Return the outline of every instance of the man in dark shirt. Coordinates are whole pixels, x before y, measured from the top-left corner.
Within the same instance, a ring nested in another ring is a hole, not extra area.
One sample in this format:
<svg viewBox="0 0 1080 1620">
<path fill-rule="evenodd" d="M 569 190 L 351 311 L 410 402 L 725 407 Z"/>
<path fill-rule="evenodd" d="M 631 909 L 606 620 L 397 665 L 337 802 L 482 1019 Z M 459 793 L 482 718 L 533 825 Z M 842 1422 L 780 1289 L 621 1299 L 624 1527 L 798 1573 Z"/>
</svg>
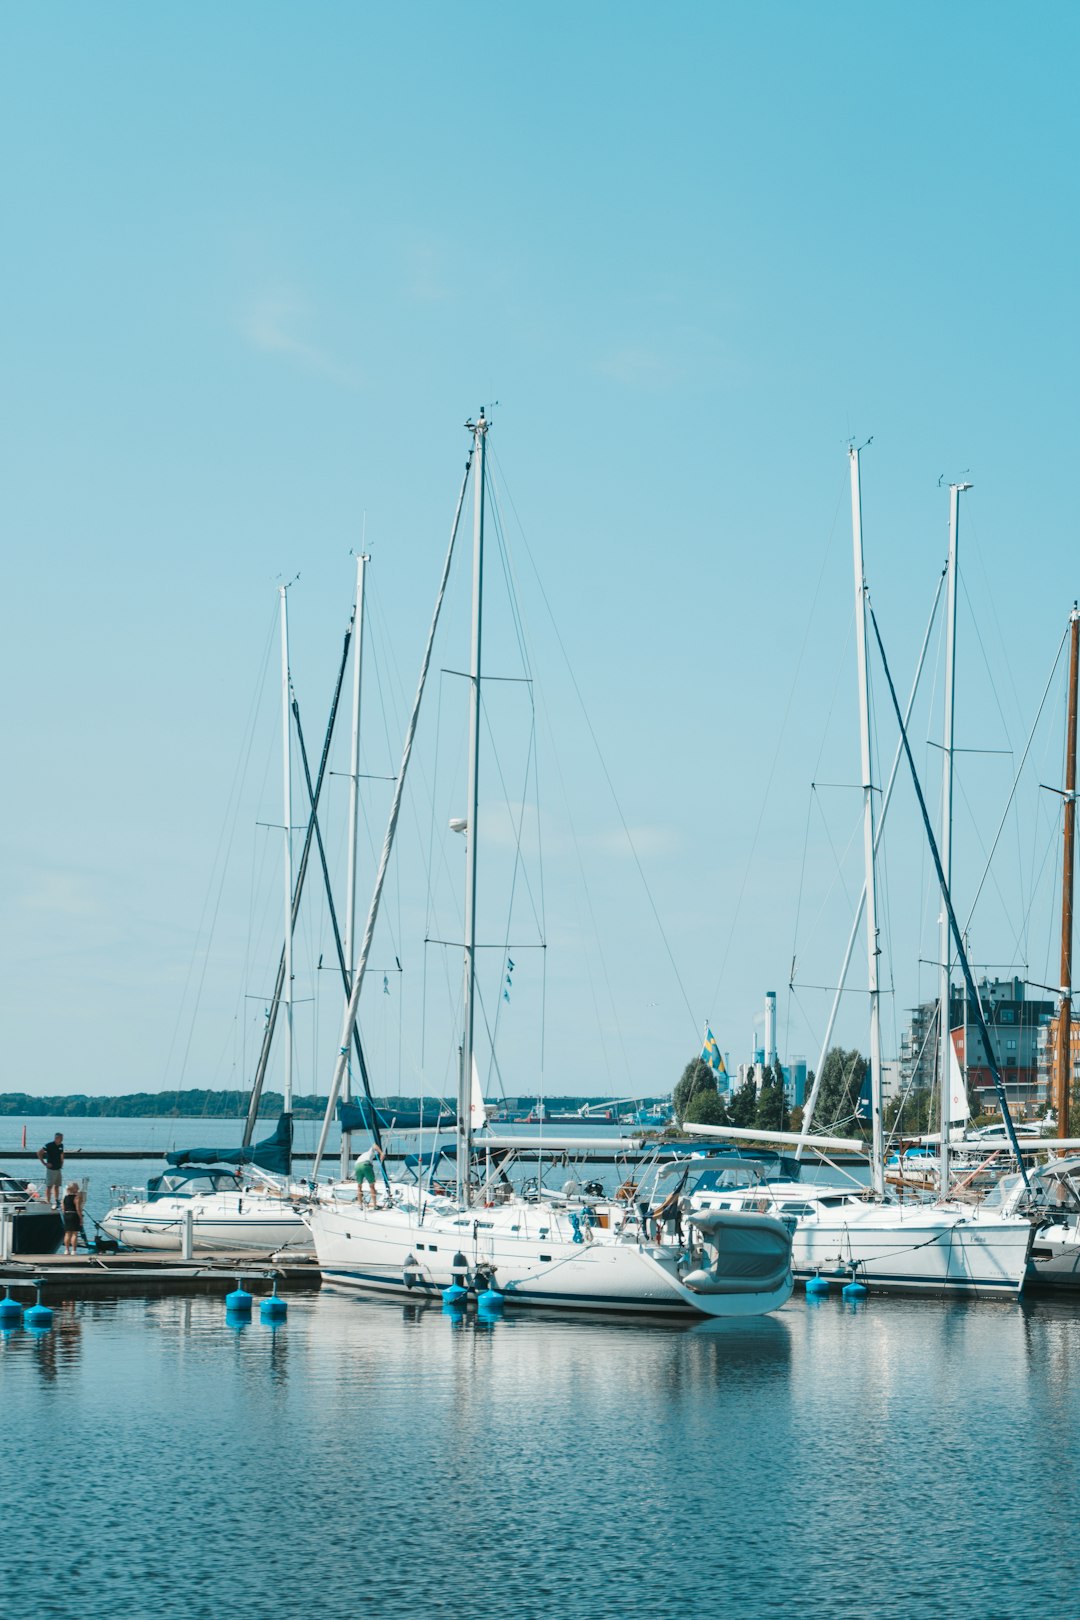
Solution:
<svg viewBox="0 0 1080 1620">
<path fill-rule="evenodd" d="M 45 1167 L 45 1201 L 59 1208 L 64 1160 L 63 1135 L 57 1132 L 52 1141 L 44 1145 L 38 1152 L 37 1156 Z"/>
</svg>

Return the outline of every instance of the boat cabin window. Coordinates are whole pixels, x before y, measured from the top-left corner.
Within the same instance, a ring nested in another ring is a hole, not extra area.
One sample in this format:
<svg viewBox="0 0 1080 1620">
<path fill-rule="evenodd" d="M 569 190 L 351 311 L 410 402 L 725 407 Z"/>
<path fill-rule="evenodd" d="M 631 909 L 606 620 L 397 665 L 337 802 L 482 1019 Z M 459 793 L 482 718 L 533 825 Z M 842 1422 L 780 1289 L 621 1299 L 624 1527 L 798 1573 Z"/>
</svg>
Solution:
<svg viewBox="0 0 1080 1620">
<path fill-rule="evenodd" d="M 204 1169 L 190 1170 L 186 1168 L 179 1168 L 165 1172 L 148 1182 L 147 1193 L 150 1200 L 167 1196 L 184 1197 L 217 1192 L 241 1192 L 243 1188 L 239 1178 L 233 1172 Z"/>
<path fill-rule="evenodd" d="M 814 1205 L 804 1202 L 787 1202 L 781 1205 L 781 1213 L 797 1216 L 804 1216 L 814 1213 Z"/>
<path fill-rule="evenodd" d="M 762 1180 L 759 1166 L 750 1164 L 703 1170 L 692 1184 L 692 1190 L 695 1194 L 708 1191 L 724 1190 L 756 1186 Z"/>
</svg>

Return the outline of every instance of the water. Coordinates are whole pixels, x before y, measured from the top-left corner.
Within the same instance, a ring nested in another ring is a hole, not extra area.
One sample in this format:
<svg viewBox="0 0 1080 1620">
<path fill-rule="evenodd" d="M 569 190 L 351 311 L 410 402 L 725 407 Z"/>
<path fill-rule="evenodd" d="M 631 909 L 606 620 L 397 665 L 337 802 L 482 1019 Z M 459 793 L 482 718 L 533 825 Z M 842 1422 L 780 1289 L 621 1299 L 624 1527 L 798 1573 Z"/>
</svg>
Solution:
<svg viewBox="0 0 1080 1620">
<path fill-rule="evenodd" d="M 198 1298 L 66 1304 L 52 1336 L 0 1335 L 9 1534 L 0 1541 L 0 1578 L 39 1614 L 101 1620 L 117 1615 L 342 1614 L 556 1617 L 779 1616 L 921 1620 L 946 1614 L 1008 1620 L 1027 1611 L 1075 1614 L 1079 1580 L 1074 1531 L 1080 1402 L 1080 1317 L 1071 1305 L 1006 1306 L 879 1299 L 853 1310 L 834 1297 L 813 1305 L 800 1295 L 775 1316 L 691 1329 L 510 1315 L 492 1328 L 455 1324 L 441 1312 L 325 1294 L 293 1296 L 285 1326 L 229 1328 L 219 1299 Z"/>
</svg>

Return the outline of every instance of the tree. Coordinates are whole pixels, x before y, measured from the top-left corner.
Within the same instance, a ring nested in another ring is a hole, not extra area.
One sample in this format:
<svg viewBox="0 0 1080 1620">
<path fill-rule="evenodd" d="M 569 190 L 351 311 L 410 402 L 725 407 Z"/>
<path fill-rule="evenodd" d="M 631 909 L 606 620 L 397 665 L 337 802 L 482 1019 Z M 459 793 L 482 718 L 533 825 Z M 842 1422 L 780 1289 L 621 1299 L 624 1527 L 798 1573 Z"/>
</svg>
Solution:
<svg viewBox="0 0 1080 1620">
<path fill-rule="evenodd" d="M 686 1116 L 687 1109 L 692 1099 L 700 1093 L 717 1095 L 716 1076 L 712 1069 L 698 1057 L 687 1064 L 680 1079 L 675 1086 L 673 1094 L 673 1106 L 676 1119 L 681 1124 Z"/>
<path fill-rule="evenodd" d="M 770 1064 L 763 1068 L 761 1084 L 758 1090 L 754 1124 L 757 1128 L 774 1131 L 787 1129 L 787 1110 L 782 1071 L 778 1066 L 775 1070 Z"/>
<path fill-rule="evenodd" d="M 887 1135 L 920 1135 L 935 1129 L 940 1122 L 934 1117 L 937 1111 L 934 1096 L 929 1088 L 918 1088 L 901 1097 L 892 1098 L 885 1111 L 884 1128 Z"/>
<path fill-rule="evenodd" d="M 843 1126 L 849 1128 L 857 1116 L 858 1102 L 868 1065 L 866 1059 L 855 1049 L 850 1050 L 834 1047 L 827 1054 L 822 1067 L 821 1083 L 814 1115 L 813 1130 L 821 1134 Z"/>
<path fill-rule="evenodd" d="M 734 1126 L 746 1128 L 752 1127 L 756 1124 L 757 1102 L 757 1088 L 753 1066 L 748 1069 L 746 1079 L 733 1096 L 729 1110 L 730 1122 Z"/>
<path fill-rule="evenodd" d="M 731 1124 L 727 1109 L 723 1100 L 715 1090 L 702 1089 L 695 1093 L 688 1104 L 684 1118 L 685 1123 L 725 1127 Z"/>
</svg>

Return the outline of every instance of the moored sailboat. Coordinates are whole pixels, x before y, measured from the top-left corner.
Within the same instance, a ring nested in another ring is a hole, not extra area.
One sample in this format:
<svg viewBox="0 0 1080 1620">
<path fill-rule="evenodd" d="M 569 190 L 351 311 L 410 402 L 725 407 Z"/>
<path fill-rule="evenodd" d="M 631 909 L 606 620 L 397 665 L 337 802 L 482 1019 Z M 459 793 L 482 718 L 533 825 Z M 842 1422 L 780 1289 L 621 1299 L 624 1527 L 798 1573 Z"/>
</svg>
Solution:
<svg viewBox="0 0 1080 1620">
<path fill-rule="evenodd" d="M 854 445 L 849 450 L 853 546 L 865 884 L 864 893 L 870 1011 L 871 1141 L 871 1189 L 815 1185 L 798 1179 L 763 1181 L 741 1186 L 730 1177 L 723 1186 L 702 1186 L 690 1197 L 694 1208 L 764 1208 L 795 1220 L 793 1258 L 797 1275 L 850 1277 L 889 1290 L 1016 1298 L 1023 1287 L 1031 1238 L 1031 1224 L 1015 1214 L 942 1197 L 936 1204 L 901 1204 L 888 1201 L 883 1126 L 876 905 L 876 852 L 878 840 L 870 743 L 867 626 L 869 607 L 863 560 L 860 452 Z M 969 965 L 951 902 L 948 879 L 929 822 L 907 739 L 906 724 L 886 665 L 885 674 L 937 873 L 943 906 L 942 957 L 948 963 L 950 937 L 975 1001 Z M 955 619 L 956 541 L 960 485 L 950 491 L 949 624 Z M 938 1155 L 940 1187 L 947 1195 L 951 1090 L 945 1066 L 942 1103 L 944 1126 Z M 799 1145 L 799 1158 L 807 1144 L 816 1086 L 810 1097 Z M 952 765 L 951 672 L 946 725 L 946 757 Z M 1013 1148 L 1017 1145 L 1003 1089 L 997 1076 L 1005 1123 Z M 951 810 L 951 780 L 947 772 L 943 796 L 946 828 Z M 696 1126 L 693 1133 L 721 1139 L 722 1128 Z M 948 1009 L 948 968 L 944 968 L 942 1006 Z M 949 630 L 950 671 L 955 639 Z"/>
<path fill-rule="evenodd" d="M 396 823 L 434 636 L 469 479 L 473 482 L 473 550 L 468 773 L 467 786 L 463 1013 L 458 1092 L 455 1184 L 451 1195 L 390 1183 L 388 1203 L 380 1208 L 364 1207 L 348 1183 L 319 1189 L 305 1212 L 325 1280 L 349 1289 L 437 1299 L 448 1286 L 493 1296 L 501 1302 L 562 1309 L 657 1313 L 686 1318 L 748 1315 L 781 1306 L 791 1293 L 791 1231 L 783 1220 L 753 1211 L 709 1212 L 693 1223 L 689 1242 L 653 1242 L 630 1203 L 521 1197 L 500 1170 L 487 1175 L 478 1168 L 484 1107 L 475 1098 L 477 853 L 486 438 L 489 426 L 482 412 L 477 422 L 467 424 L 472 444 L 406 742 L 373 900 L 345 1014 L 345 1035 L 356 1018 L 389 849 Z M 327 1109 L 328 1122 L 348 1065 L 348 1039 L 343 1037 Z"/>
</svg>

